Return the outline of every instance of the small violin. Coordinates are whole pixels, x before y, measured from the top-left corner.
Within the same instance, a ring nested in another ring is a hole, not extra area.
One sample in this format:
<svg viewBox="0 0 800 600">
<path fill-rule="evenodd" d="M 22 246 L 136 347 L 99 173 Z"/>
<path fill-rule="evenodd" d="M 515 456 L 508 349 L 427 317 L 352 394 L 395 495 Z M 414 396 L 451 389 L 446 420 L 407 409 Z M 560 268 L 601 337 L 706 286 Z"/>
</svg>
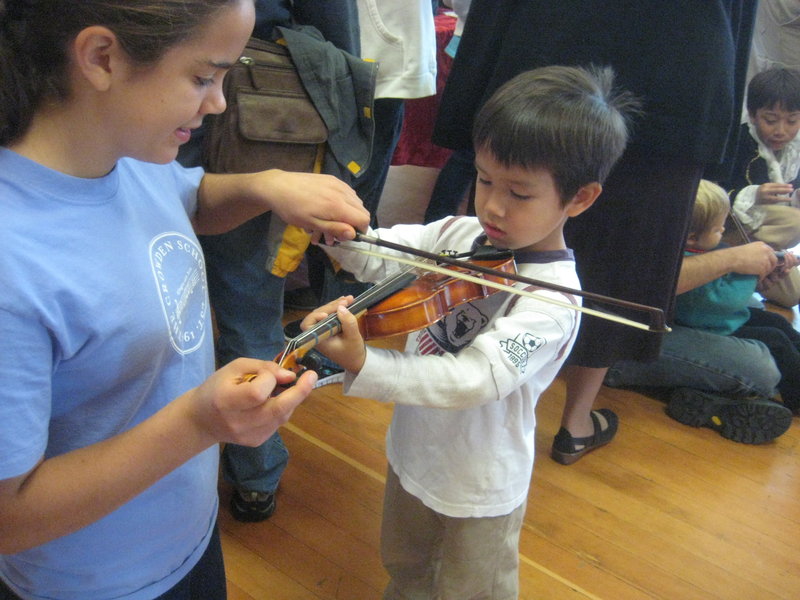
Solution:
<svg viewBox="0 0 800 600">
<path fill-rule="evenodd" d="M 506 252 L 502 258 L 486 257 L 468 262 L 404 246 L 358 233 L 355 240 L 389 248 L 430 260 L 432 264 L 424 264 L 393 255 L 381 255 L 388 259 L 411 266 L 380 282 L 356 298 L 349 308 L 358 320 L 361 332 L 365 339 L 374 339 L 407 333 L 427 327 L 445 316 L 460 304 L 476 300 L 499 290 L 526 296 L 629 326 L 652 332 L 663 333 L 670 331 L 661 309 L 528 278 L 517 274 L 512 252 Z M 319 366 L 303 365 L 301 361 L 309 351 L 321 341 L 340 332 L 341 326 L 336 315 L 330 315 L 291 341 L 274 362 L 299 374 L 308 367 L 317 370 Z M 647 313 L 651 319 L 651 326 L 610 313 L 534 294 L 530 291 L 512 287 L 513 282 L 521 282 L 531 286 L 579 296 L 601 303 Z M 421 268 L 439 274 L 418 276 L 416 270 Z M 242 382 L 252 380 L 256 375 L 248 374 L 241 378 Z M 374 253 L 350 247 L 352 250 L 369 254 Z M 444 268 L 432 263 L 444 263 Z M 411 282 L 420 282 L 410 287 Z"/>
<path fill-rule="evenodd" d="M 428 327 L 443 318 L 461 304 L 484 298 L 498 291 L 495 287 L 461 279 L 457 274 L 467 272 L 476 264 L 492 269 L 497 274 L 484 276 L 485 280 L 509 286 L 511 281 L 503 277 L 503 273 L 517 273 L 512 253 L 495 253 L 500 258 L 471 261 L 464 266 L 450 266 L 445 270 L 453 274 L 426 272 L 420 275 L 417 267 L 408 267 L 376 284 L 356 298 L 348 308 L 357 319 L 362 336 L 367 340 L 384 338 L 405 334 Z M 275 360 L 281 366 L 299 373 L 314 366 L 302 362 L 307 352 L 320 342 L 340 332 L 341 325 L 336 314 L 331 314 L 308 330 L 288 342 L 286 348 Z"/>
</svg>

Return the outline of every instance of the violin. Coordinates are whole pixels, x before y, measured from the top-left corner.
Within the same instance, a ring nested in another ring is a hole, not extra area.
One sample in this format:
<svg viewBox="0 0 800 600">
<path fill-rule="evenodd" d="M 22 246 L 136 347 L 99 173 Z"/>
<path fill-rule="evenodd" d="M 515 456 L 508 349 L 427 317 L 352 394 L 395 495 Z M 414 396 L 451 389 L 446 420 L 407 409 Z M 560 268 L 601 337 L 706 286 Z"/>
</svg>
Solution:
<svg viewBox="0 0 800 600">
<path fill-rule="evenodd" d="M 432 263 L 415 262 L 395 255 L 379 254 L 383 258 L 406 264 L 406 268 L 378 283 L 356 298 L 348 308 L 357 318 L 362 336 L 367 340 L 409 333 L 427 327 L 449 314 L 457 305 L 483 298 L 497 291 L 504 291 L 528 297 L 652 332 L 669 332 L 661 309 L 524 277 L 517 273 L 511 252 L 502 253 L 491 258 L 486 256 L 468 261 L 411 248 L 358 233 L 355 240 L 389 248 L 427 259 Z M 299 374 L 308 368 L 316 371 L 320 365 L 307 365 L 302 362 L 307 353 L 321 341 L 339 333 L 341 325 L 336 314 L 331 314 L 311 328 L 288 342 L 286 348 L 275 358 L 276 363 Z M 610 313 L 535 294 L 528 290 L 512 287 L 513 282 L 521 282 L 536 287 L 584 297 L 599 302 L 650 313 L 651 326 Z M 357 247 L 341 246 L 365 254 L 378 254 Z M 252 380 L 256 374 L 247 374 L 241 378 L 241 382 Z M 430 272 L 423 275 L 418 274 L 420 269 Z"/>
<path fill-rule="evenodd" d="M 405 334 L 425 328 L 442 319 L 459 305 L 481 299 L 500 291 L 497 287 L 491 286 L 490 282 L 508 286 L 513 282 L 504 275 L 516 274 L 516 267 L 511 252 L 497 253 L 497 258 L 470 261 L 464 265 L 452 265 L 442 271 L 420 273 L 417 266 L 410 266 L 376 284 L 357 297 L 348 308 L 357 320 L 362 337 L 366 340 L 390 337 Z M 297 373 L 314 366 L 302 362 L 307 352 L 322 341 L 340 332 L 341 325 L 336 315 L 332 314 L 288 342 L 286 348 L 274 361 L 281 366 Z M 470 271 L 476 264 L 492 271 L 476 281 L 464 279 L 460 275 Z"/>
</svg>

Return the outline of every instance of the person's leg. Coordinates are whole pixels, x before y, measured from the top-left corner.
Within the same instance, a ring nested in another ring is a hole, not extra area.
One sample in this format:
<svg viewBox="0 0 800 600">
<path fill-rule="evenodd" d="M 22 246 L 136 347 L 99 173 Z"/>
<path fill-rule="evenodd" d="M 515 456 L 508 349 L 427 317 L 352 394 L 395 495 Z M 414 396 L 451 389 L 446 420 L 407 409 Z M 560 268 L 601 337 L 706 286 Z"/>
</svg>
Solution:
<svg viewBox="0 0 800 600">
<path fill-rule="evenodd" d="M 265 268 L 269 251 L 266 238 L 269 226 L 269 213 L 255 218 L 224 234 L 213 236 L 202 236 L 200 240 L 204 251 L 209 284 L 209 293 L 219 331 L 217 342 L 217 360 L 221 366 L 241 356 L 270 360 L 274 359 L 283 347 L 283 332 L 282 327 L 284 279 L 271 274 Z"/>
<path fill-rule="evenodd" d="M 372 227 L 377 227 L 377 210 L 395 150 L 401 134 L 404 112 L 404 100 L 397 98 L 379 98 L 374 101 L 374 114 L 375 132 L 373 140 L 371 157 L 369 166 L 363 174 L 354 180 L 353 187 L 372 217 L 371 222 Z"/>
<path fill-rule="evenodd" d="M 584 437 L 592 435 L 595 431 L 590 416 L 592 406 L 603 383 L 608 369 L 604 368 L 593 368 L 568 365 L 562 370 L 562 374 L 568 383 L 566 393 L 566 403 L 562 414 L 561 427 L 566 428 L 574 437 Z"/>
<path fill-rule="evenodd" d="M 383 600 L 429 600 L 434 597 L 434 584 L 443 532 L 440 515 L 428 508 L 418 499 L 404 490 L 400 484 L 398 477 L 389 465 L 385 488 L 381 530 L 381 555 L 383 564 L 390 577 L 390 581 L 383 594 Z"/>
<path fill-rule="evenodd" d="M 442 600 L 461 600 L 467 598 L 483 598 L 495 600 L 517 600 L 519 588 L 519 538 L 526 507 L 524 503 L 508 515 L 478 518 L 462 518 L 444 517 L 445 525 L 441 562 L 436 580 L 436 598 Z"/>
<path fill-rule="evenodd" d="M 776 363 L 781 375 L 781 379 L 778 387 L 784 404 L 793 411 L 800 409 L 800 335 L 785 318 L 778 314 L 758 309 L 750 309 L 751 317 L 734 335 L 738 337 L 759 340 L 767 346 Z"/>
<path fill-rule="evenodd" d="M 771 399 L 780 379 L 780 374 L 767 347 L 759 341 L 731 336 L 723 336 L 683 327 L 676 326 L 665 338 L 660 359 L 653 362 L 620 361 L 609 370 L 605 383 L 613 387 L 643 387 L 663 389 L 669 392 L 666 411 L 669 416 L 683 424 L 695 427 L 709 427 L 716 430 L 724 437 L 740 443 L 763 443 L 782 435 L 791 424 L 791 413 L 786 407 Z"/>
<path fill-rule="evenodd" d="M 277 432 L 256 448 L 231 444 L 224 445 L 221 460 L 221 468 L 224 479 L 234 487 L 230 506 L 233 516 L 238 520 L 246 522 L 257 522 L 267 519 L 274 513 L 276 506 L 275 494 L 289 458 L 289 452 L 280 436 Z"/>
<path fill-rule="evenodd" d="M 206 260 L 210 296 L 219 333 L 217 341 L 217 360 L 221 365 L 242 356 L 272 361 L 284 347 L 282 320 L 284 279 L 268 273 L 265 267 L 268 253 L 266 237 L 269 226 L 269 213 L 249 221 L 229 232 L 221 235 L 200 237 Z M 237 519 L 248 521 L 262 520 L 270 516 L 275 508 L 275 494 L 280 476 L 288 463 L 288 452 L 279 434 L 275 434 L 260 446 L 253 448 L 229 444 L 224 447 L 222 459 L 223 475 L 235 488 L 231 501 L 231 511 Z"/>
<path fill-rule="evenodd" d="M 632 302 L 661 308 L 668 319 L 671 314 L 688 221 L 702 170 L 701 166 L 686 160 L 629 150 L 619 161 L 605 183 L 603 193 L 595 205 L 577 218 L 569 219 L 565 226 L 565 240 L 575 253 L 577 270 L 584 290 Z M 567 388 L 563 424 L 554 441 L 553 459 L 558 460 L 569 450 L 582 445 L 581 454 L 609 442 L 615 433 L 616 417 L 610 410 L 592 411 L 591 407 L 599 390 L 605 370 L 619 360 L 628 359 L 654 360 L 658 355 L 662 336 L 583 314 L 578 336 L 562 376 Z M 647 320 L 644 313 L 613 307 L 613 312 L 638 321 Z M 601 310 L 609 310 L 609 306 L 586 299 L 583 304 Z M 642 251 L 646 248 L 659 248 L 657 253 Z"/>
<path fill-rule="evenodd" d="M 610 387 L 631 388 L 689 388 L 736 398 L 760 397 L 769 398 L 774 396 L 781 376 L 768 348 L 760 342 L 731 336 L 723 336 L 676 325 L 664 337 L 660 356 L 657 361 L 643 362 L 630 360 L 618 361 L 609 369 L 604 383 Z"/>
</svg>

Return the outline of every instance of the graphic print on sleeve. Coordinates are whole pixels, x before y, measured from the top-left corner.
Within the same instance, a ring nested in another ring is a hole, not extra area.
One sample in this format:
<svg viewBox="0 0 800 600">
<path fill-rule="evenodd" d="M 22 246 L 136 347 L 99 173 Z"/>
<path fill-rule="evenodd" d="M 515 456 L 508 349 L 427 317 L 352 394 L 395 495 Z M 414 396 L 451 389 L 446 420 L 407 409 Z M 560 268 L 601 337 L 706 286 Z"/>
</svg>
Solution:
<svg viewBox="0 0 800 600">
<path fill-rule="evenodd" d="M 500 346 L 506 354 L 508 358 L 518 369 L 521 373 L 525 372 L 529 356 L 534 352 L 545 345 L 546 340 L 538 336 L 525 332 L 507 340 L 500 342 Z"/>
</svg>

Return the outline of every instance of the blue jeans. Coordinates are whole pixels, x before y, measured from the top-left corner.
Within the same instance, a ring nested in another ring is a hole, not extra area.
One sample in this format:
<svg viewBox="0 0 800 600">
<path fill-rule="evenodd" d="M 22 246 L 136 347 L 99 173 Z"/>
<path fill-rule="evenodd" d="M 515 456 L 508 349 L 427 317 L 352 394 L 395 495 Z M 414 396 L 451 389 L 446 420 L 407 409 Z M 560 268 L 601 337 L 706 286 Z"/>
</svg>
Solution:
<svg viewBox="0 0 800 600">
<path fill-rule="evenodd" d="M 273 275 L 265 269 L 268 251 L 266 240 L 270 215 L 265 213 L 222 235 L 200 237 L 206 260 L 210 296 L 219 332 L 216 351 L 219 364 L 225 364 L 238 357 L 242 356 L 272 361 L 283 350 L 284 342 L 282 322 L 284 279 Z M 260 446 L 255 448 L 226 444 L 222 456 L 222 472 L 225 480 L 237 488 L 261 492 L 274 492 L 288 461 L 289 452 L 277 432 Z"/>
<path fill-rule="evenodd" d="M 664 335 L 660 356 L 655 362 L 619 361 L 610 368 L 606 376 L 605 384 L 611 387 L 690 388 L 732 397 L 742 397 L 757 396 L 769 398 L 774 396 L 781 376 L 769 350 L 764 344 L 756 340 L 718 335 L 680 326 L 673 326 L 673 331 Z"/>
<path fill-rule="evenodd" d="M 375 127 L 370 162 L 366 170 L 352 182 L 352 186 L 371 215 L 371 224 L 373 228 L 377 227 L 377 210 L 395 150 L 402 132 L 402 126 L 404 115 L 404 100 L 397 98 L 376 98 L 373 109 Z"/>
</svg>

